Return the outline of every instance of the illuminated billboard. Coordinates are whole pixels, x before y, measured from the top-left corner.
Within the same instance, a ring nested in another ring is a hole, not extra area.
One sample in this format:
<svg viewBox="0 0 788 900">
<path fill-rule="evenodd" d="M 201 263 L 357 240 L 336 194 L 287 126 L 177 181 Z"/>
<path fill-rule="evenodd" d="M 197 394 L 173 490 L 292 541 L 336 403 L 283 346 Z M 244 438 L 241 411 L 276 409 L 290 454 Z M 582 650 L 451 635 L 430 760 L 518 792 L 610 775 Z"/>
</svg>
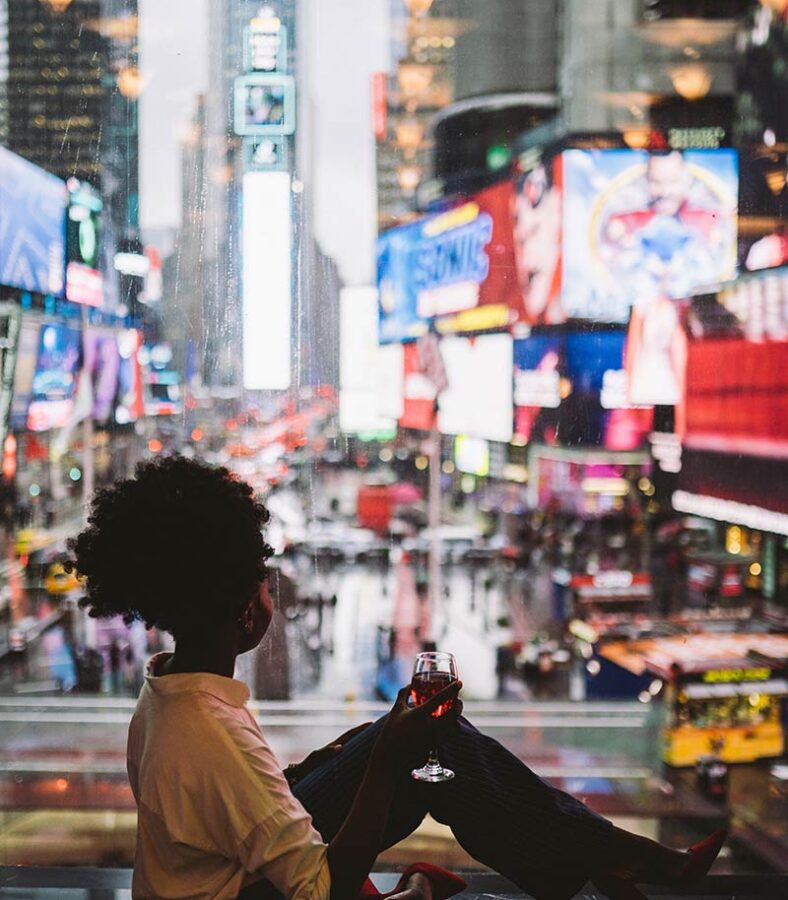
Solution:
<svg viewBox="0 0 788 900">
<path fill-rule="evenodd" d="M 288 172 L 248 172 L 243 177 L 242 291 L 243 303 L 243 386 L 249 390 L 285 390 L 291 386 L 291 365 L 292 228 L 290 176 Z"/>
<path fill-rule="evenodd" d="M 736 272 L 738 180 L 738 156 L 730 149 L 672 151 L 665 153 L 615 150 L 568 150 L 563 153 L 564 217 L 562 300 L 567 316 L 619 322 L 627 321 L 632 304 L 645 304 L 660 296 L 680 298 L 732 278 Z"/>
<path fill-rule="evenodd" d="M 439 429 L 443 434 L 463 435 L 492 441 L 509 442 L 513 434 L 513 343 L 510 334 L 480 335 L 473 340 L 458 336 L 446 337 L 440 342 L 449 386 L 441 393 L 438 416 Z"/>
<path fill-rule="evenodd" d="M 379 432 L 395 429 L 397 416 L 388 418 L 380 414 L 378 398 L 386 390 L 380 383 L 380 357 L 382 349 L 377 342 L 377 290 L 371 286 L 353 286 L 343 288 L 340 293 L 340 392 L 339 413 L 341 430 L 346 433 Z"/>
<path fill-rule="evenodd" d="M 512 205 L 514 258 L 524 309 L 524 320 L 530 324 L 553 324 L 565 321 L 566 315 L 561 300 L 561 284 L 563 197 L 561 157 L 544 158 L 535 157 L 528 168 L 519 171 L 515 183 L 515 192 Z"/>
<path fill-rule="evenodd" d="M 569 149 L 551 157 L 534 156 L 533 164 L 517 175 L 514 203 L 514 251 L 527 322 L 552 324 L 574 318 L 619 323 L 627 322 L 631 306 L 649 304 L 657 297 L 681 298 L 731 279 L 736 273 L 738 181 L 738 156 L 734 149 L 720 148 L 661 152 L 621 149 Z"/>
<path fill-rule="evenodd" d="M 83 363 L 82 370 L 90 379 L 93 400 L 92 417 L 96 422 L 105 422 L 114 416 L 114 403 L 118 388 L 118 380 L 120 365 L 120 357 L 117 336 L 111 329 L 86 328 L 83 343 Z"/>
<path fill-rule="evenodd" d="M 234 89 L 234 128 L 237 135 L 286 135 L 293 134 L 295 130 L 295 82 L 292 76 L 279 74 L 255 74 L 236 77 Z"/>
<path fill-rule="evenodd" d="M 99 308 L 103 305 L 103 276 L 99 270 L 101 251 L 101 238 L 100 215 L 103 205 L 100 197 L 90 186 L 71 180 L 69 184 L 69 205 L 67 219 L 67 239 L 66 298 L 72 302 Z"/>
<path fill-rule="evenodd" d="M 18 340 L 12 397 L 9 418 L 9 429 L 16 431 L 26 429 L 28 410 L 32 394 L 32 389 L 38 355 L 40 330 L 42 323 L 40 319 L 25 314 L 22 319 Z"/>
<path fill-rule="evenodd" d="M 480 477 L 485 477 L 489 475 L 490 467 L 490 451 L 489 442 L 484 440 L 460 435 L 455 438 L 454 451 L 455 462 L 458 471 Z"/>
<path fill-rule="evenodd" d="M 141 334 L 136 329 L 123 329 L 117 333 L 117 342 L 119 359 L 118 378 L 118 388 L 116 397 L 115 420 L 117 424 L 126 425 L 137 421 L 144 413 L 143 385 L 142 374 L 139 358 L 139 352 L 142 346 Z"/>
<path fill-rule="evenodd" d="M 534 440 L 540 443 L 553 444 L 556 438 L 557 416 L 556 411 L 561 402 L 564 343 L 562 336 L 555 334 L 532 335 L 526 339 L 517 339 L 513 343 L 514 377 L 515 435 L 520 443 Z"/>
<path fill-rule="evenodd" d="M 377 248 L 377 274 L 380 297 L 380 343 L 388 343 L 413 340 L 428 333 L 431 321 L 442 334 L 473 332 L 505 328 L 522 319 L 522 303 L 515 273 L 511 223 L 512 183 L 505 181 L 479 192 L 445 212 L 426 216 L 412 223 L 392 229 L 379 236 Z"/>
<path fill-rule="evenodd" d="M 636 407 L 630 400 L 625 359 L 629 354 L 624 330 L 607 326 L 558 333 L 554 330 L 514 341 L 514 433 L 520 443 L 530 442 L 552 446 L 601 446 L 611 450 L 635 450 L 643 445 L 653 419 L 653 409 Z"/>
<path fill-rule="evenodd" d="M 40 328 L 38 355 L 35 371 L 32 381 L 31 398 L 28 410 L 27 428 L 32 431 L 43 431 L 65 427 L 72 411 L 77 369 L 81 355 L 81 331 L 59 323 L 45 323 Z"/>
<path fill-rule="evenodd" d="M 65 282 L 65 215 L 67 195 L 65 182 L 0 146 L 0 285 L 43 294 L 62 295 Z"/>
</svg>

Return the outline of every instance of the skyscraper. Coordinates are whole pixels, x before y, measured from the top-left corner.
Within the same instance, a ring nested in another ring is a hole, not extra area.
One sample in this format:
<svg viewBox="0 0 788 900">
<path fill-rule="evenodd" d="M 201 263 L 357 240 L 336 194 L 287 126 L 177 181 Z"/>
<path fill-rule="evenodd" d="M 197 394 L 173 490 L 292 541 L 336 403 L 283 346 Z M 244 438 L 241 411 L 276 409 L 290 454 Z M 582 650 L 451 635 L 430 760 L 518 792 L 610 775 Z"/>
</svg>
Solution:
<svg viewBox="0 0 788 900">
<path fill-rule="evenodd" d="M 245 73 L 266 74 L 250 58 L 249 30 L 253 20 L 278 20 L 286 50 L 275 71 L 293 76 L 298 86 L 304 70 L 299 64 L 298 17 L 306 11 L 296 0 L 212 0 L 210 11 L 211 54 L 208 92 L 205 101 L 204 137 L 205 207 L 203 272 L 204 276 L 203 369 L 206 385 L 239 386 L 242 382 L 243 316 L 242 312 L 244 228 L 249 228 L 256 208 L 245 208 L 244 173 L 264 174 L 267 164 L 251 161 L 255 138 L 237 135 L 234 119 L 234 94 L 237 78 Z M 303 149 L 302 120 L 308 113 L 299 103 L 296 134 L 275 135 L 270 143 L 284 150 L 281 161 L 272 163 L 270 172 L 280 176 L 284 170 L 293 180 L 289 204 L 291 225 L 277 224 L 274 230 L 291 227 L 291 340 L 288 352 L 291 375 L 296 383 L 336 382 L 338 366 L 338 291 L 336 269 L 315 244 L 312 228 L 310 154 Z M 265 237 L 253 237 L 250 243 L 266 248 Z M 269 292 L 261 290 L 261 303 L 272 301 Z"/>
<path fill-rule="evenodd" d="M 73 176 L 94 186 L 103 194 L 109 228 L 121 241 L 138 239 L 138 143 L 137 98 L 141 87 L 136 58 L 137 31 L 136 0 L 16 0 L 0 4 L 0 139 L 8 148 L 65 180 Z"/>
</svg>

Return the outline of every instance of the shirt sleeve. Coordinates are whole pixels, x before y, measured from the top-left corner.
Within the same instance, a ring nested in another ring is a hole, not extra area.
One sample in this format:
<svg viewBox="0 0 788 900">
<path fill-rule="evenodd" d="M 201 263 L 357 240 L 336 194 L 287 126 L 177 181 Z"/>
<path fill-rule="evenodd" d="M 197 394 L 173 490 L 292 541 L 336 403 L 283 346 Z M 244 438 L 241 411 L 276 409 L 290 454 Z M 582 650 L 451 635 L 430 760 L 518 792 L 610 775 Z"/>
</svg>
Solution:
<svg viewBox="0 0 788 900">
<path fill-rule="evenodd" d="M 209 790 L 214 795 L 209 805 L 217 812 L 211 827 L 213 840 L 223 853 L 238 858 L 246 871 L 266 879 L 289 900 L 328 900 L 331 886 L 327 857 L 327 847 L 313 826 L 310 815 L 293 795 L 274 754 L 251 718 L 248 726 L 233 725 L 227 736 L 226 755 L 220 766 L 214 766 Z"/>
</svg>

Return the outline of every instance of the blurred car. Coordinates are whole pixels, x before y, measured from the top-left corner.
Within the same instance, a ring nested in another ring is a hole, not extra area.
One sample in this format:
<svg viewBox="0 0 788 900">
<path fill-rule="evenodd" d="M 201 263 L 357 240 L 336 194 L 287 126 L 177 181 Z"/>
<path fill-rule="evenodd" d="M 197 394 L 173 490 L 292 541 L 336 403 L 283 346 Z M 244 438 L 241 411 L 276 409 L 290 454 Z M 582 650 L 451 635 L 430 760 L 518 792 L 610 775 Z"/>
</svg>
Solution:
<svg viewBox="0 0 788 900">
<path fill-rule="evenodd" d="M 79 589 L 82 584 L 82 580 L 74 572 L 70 572 L 66 570 L 63 563 L 59 561 L 51 564 L 48 569 L 44 579 L 44 587 L 47 593 L 54 596 L 61 596 Z"/>
<path fill-rule="evenodd" d="M 727 799 L 729 774 L 727 765 L 717 755 L 707 755 L 700 758 L 696 765 L 696 782 L 699 791 L 709 799 L 719 802 L 723 802 Z"/>
</svg>

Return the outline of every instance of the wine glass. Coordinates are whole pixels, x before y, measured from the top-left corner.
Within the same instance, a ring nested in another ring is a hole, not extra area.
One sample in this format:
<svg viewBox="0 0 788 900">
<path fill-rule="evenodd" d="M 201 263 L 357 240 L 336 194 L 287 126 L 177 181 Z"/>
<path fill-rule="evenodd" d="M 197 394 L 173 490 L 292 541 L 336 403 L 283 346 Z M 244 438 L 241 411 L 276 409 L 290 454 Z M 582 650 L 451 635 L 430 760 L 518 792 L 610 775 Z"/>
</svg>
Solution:
<svg viewBox="0 0 788 900">
<path fill-rule="evenodd" d="M 456 659 L 451 653 L 435 651 L 419 653 L 416 657 L 411 684 L 410 698 L 415 707 L 425 703 L 458 678 Z M 442 766 L 438 759 L 436 749 L 431 749 L 426 765 L 411 772 L 414 780 L 435 783 L 451 780 L 456 776 L 453 771 Z M 451 710 L 455 702 L 454 698 L 450 698 L 436 708 L 432 713 L 432 717 L 439 717 Z"/>
</svg>

